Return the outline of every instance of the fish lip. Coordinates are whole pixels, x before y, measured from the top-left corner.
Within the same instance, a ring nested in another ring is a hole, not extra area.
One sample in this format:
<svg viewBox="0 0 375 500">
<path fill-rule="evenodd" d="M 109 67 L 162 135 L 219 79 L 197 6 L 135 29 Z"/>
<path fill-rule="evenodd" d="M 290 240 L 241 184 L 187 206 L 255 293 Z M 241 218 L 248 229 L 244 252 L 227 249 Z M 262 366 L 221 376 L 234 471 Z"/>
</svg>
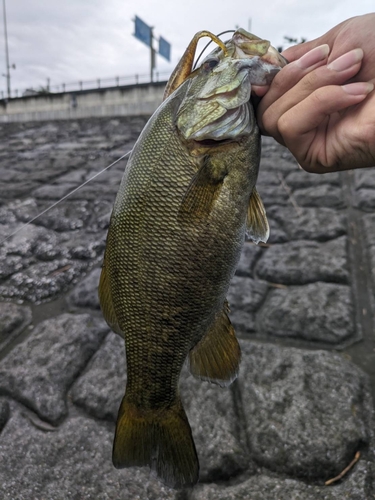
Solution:
<svg viewBox="0 0 375 500">
<path fill-rule="evenodd" d="M 246 74 L 241 81 L 241 85 L 247 74 L 249 77 L 250 84 L 255 85 L 264 86 L 269 85 L 272 81 L 275 75 L 280 71 L 282 67 L 269 61 L 265 56 L 261 57 L 257 56 L 253 56 L 246 58 L 238 60 L 239 64 L 239 69 L 238 76 L 242 71 Z M 263 78 L 264 79 L 259 81 L 257 71 L 259 71 Z"/>
<path fill-rule="evenodd" d="M 197 156 L 198 157 L 207 155 L 214 151 L 216 153 L 221 150 L 226 150 L 231 147 L 236 147 L 242 141 L 243 137 L 242 136 L 235 139 L 233 138 L 229 138 L 220 140 L 208 139 L 201 140 L 193 139 L 184 139 L 187 148 L 193 156 Z"/>
<path fill-rule="evenodd" d="M 274 66 L 282 68 L 289 62 L 268 40 L 264 40 L 253 34 L 247 31 L 242 28 L 240 28 L 235 31 L 230 42 L 233 43 L 238 54 L 242 54 L 244 58 L 258 55 L 262 60 Z M 253 52 L 253 56 L 251 52 L 247 52 L 247 48 L 243 45 L 247 42 L 250 42 L 250 44 L 255 42 L 253 50 L 257 51 L 257 43 L 259 42 L 262 47 L 263 44 L 266 51 L 262 56 L 260 53 Z"/>
<path fill-rule="evenodd" d="M 255 56 L 252 58 L 253 62 L 252 66 L 248 66 L 249 79 L 251 85 L 266 86 L 270 84 L 277 73 L 281 70 L 282 66 L 277 65 L 269 61 L 263 57 Z M 240 60 L 245 62 L 246 60 Z"/>
<path fill-rule="evenodd" d="M 217 140 L 209 138 L 211 139 L 205 139 L 201 140 L 197 139 L 190 140 L 194 143 L 198 144 L 199 146 L 203 146 L 212 149 L 212 147 L 215 147 L 228 144 L 234 142 L 239 142 L 232 139 L 233 138 L 219 139 Z"/>
<path fill-rule="evenodd" d="M 268 51 L 261 59 L 268 63 L 272 65 L 280 68 L 280 69 L 289 63 L 289 61 L 276 49 L 272 46 L 271 45 Z"/>
</svg>

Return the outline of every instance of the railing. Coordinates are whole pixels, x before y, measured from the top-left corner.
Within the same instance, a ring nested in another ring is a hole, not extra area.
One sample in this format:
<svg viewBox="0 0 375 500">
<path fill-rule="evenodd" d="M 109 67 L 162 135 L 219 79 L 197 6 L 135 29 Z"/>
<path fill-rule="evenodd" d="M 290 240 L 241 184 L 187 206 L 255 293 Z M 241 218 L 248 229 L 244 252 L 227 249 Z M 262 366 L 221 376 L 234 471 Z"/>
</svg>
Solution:
<svg viewBox="0 0 375 500">
<path fill-rule="evenodd" d="M 36 95 L 45 95 L 53 93 L 68 92 L 89 90 L 135 84 L 146 83 L 150 83 L 150 74 L 144 75 L 134 74 L 136 75 L 125 76 L 92 80 L 84 80 L 75 82 L 65 83 L 58 85 L 50 85 L 50 79 L 47 79 L 47 85 L 36 88 L 29 87 L 20 90 L 16 89 L 11 92 L 11 98 Z M 155 73 L 154 82 L 163 81 L 168 79 L 170 75 L 170 72 L 158 73 Z M 4 91 L 0 91 L 0 99 L 5 99 L 6 95 Z"/>
</svg>

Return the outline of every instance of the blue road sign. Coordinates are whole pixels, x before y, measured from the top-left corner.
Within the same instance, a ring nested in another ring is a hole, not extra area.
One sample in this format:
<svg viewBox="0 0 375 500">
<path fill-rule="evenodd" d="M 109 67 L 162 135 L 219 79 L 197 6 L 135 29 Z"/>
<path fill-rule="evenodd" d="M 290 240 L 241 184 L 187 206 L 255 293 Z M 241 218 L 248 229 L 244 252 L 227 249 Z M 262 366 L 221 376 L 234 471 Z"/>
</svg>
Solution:
<svg viewBox="0 0 375 500">
<path fill-rule="evenodd" d="M 169 61 L 170 61 L 170 57 L 171 47 L 170 43 L 165 40 L 164 38 L 160 36 L 159 39 L 159 54 Z"/>
<path fill-rule="evenodd" d="M 135 16 L 135 31 L 134 36 L 144 43 L 149 47 L 151 47 L 152 32 L 151 27 L 147 25 L 144 21 L 142 21 L 139 17 Z"/>
</svg>

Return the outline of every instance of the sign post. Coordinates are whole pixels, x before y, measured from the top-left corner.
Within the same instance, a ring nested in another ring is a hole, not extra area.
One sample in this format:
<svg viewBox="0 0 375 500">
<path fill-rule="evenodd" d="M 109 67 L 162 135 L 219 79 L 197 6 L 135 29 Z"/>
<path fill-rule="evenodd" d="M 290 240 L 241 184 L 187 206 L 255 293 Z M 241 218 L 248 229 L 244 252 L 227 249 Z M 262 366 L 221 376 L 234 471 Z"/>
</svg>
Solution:
<svg viewBox="0 0 375 500">
<path fill-rule="evenodd" d="M 134 20 L 135 24 L 135 29 L 134 36 L 141 41 L 150 48 L 150 81 L 153 82 L 153 76 L 154 70 L 156 66 L 156 51 L 153 46 L 154 35 L 153 34 L 153 27 L 148 26 L 146 23 L 137 16 L 136 15 Z M 163 37 L 159 37 L 159 48 L 158 52 L 161 56 L 170 61 L 171 45 Z"/>
<path fill-rule="evenodd" d="M 154 70 L 156 66 L 156 62 L 155 51 L 153 47 L 153 28 L 151 28 L 151 43 L 150 47 L 151 51 L 151 57 L 150 76 L 150 81 L 153 82 L 153 78 Z"/>
<path fill-rule="evenodd" d="M 5 0 L 3 0 L 3 12 L 4 26 L 5 44 L 6 66 L 6 72 L 5 76 L 7 81 L 7 97 L 9 98 L 11 97 L 10 76 L 9 54 L 8 47 L 7 27 L 6 14 L 6 9 Z"/>
<path fill-rule="evenodd" d="M 164 38 L 160 36 L 159 39 L 159 54 L 163 57 L 170 62 L 170 58 L 171 46 Z"/>
</svg>

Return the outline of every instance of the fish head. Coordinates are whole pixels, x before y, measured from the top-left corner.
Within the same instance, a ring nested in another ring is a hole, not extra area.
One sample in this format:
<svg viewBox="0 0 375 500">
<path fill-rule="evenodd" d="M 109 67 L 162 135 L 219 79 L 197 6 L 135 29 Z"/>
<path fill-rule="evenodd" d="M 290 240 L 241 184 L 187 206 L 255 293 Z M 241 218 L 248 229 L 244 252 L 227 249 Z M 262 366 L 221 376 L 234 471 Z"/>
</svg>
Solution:
<svg viewBox="0 0 375 500">
<path fill-rule="evenodd" d="M 240 28 L 222 47 L 218 47 L 207 56 L 197 70 L 193 71 L 187 78 L 184 85 L 186 89 L 185 95 L 178 110 L 176 123 L 179 131 L 185 140 L 204 141 L 210 140 L 219 141 L 238 140 L 241 136 L 251 133 L 254 123 L 248 105 L 251 94 L 251 85 L 269 85 L 276 74 L 287 62 L 269 42 L 247 32 Z"/>
</svg>

